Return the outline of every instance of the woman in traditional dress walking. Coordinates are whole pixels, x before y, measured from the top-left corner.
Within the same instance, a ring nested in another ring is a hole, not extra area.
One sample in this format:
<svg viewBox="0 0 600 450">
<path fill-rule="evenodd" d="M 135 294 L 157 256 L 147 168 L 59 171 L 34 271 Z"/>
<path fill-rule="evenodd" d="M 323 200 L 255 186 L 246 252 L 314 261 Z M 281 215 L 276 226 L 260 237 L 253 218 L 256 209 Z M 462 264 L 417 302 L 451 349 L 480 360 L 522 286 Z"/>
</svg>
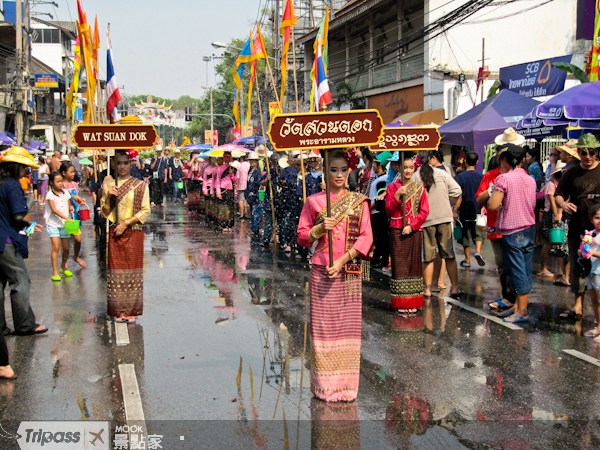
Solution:
<svg viewBox="0 0 600 450">
<path fill-rule="evenodd" d="M 398 174 L 393 183 L 387 187 L 386 200 L 386 210 L 390 219 L 391 258 L 392 262 L 391 295 L 391 307 L 403 314 L 413 314 L 424 305 L 424 294 L 422 259 L 422 226 L 429 213 L 429 206 L 427 193 L 422 184 L 410 180 L 415 170 L 415 162 L 411 159 L 405 159 L 401 170 L 398 161 L 398 152 L 391 160 L 393 170 Z"/>
<path fill-rule="evenodd" d="M 150 198 L 147 184 L 130 176 L 131 163 L 128 153 L 124 151 L 116 151 L 115 159 L 118 183 L 110 175 L 105 178 L 102 189 L 103 194 L 101 205 L 103 214 L 111 223 L 109 234 L 108 289 L 108 314 L 114 317 L 117 322 L 135 322 L 137 316 L 141 315 L 143 311 L 143 267 L 144 235 L 142 227 L 150 215 Z"/>
<path fill-rule="evenodd" d="M 312 346 L 311 357 L 311 389 L 314 396 L 327 402 L 352 401 L 357 397 L 359 383 L 362 309 L 361 258 L 368 256 L 373 240 L 371 229 L 368 198 L 361 194 L 349 192 L 346 187 L 350 167 L 342 150 L 331 151 L 328 176 L 331 189 L 331 217 L 327 217 L 326 192 L 321 192 L 308 197 L 301 214 L 298 229 L 298 244 L 309 248 L 318 241 L 312 260 L 310 284 L 310 329 Z M 327 231 L 332 231 L 333 243 L 333 264 L 329 263 Z"/>
</svg>

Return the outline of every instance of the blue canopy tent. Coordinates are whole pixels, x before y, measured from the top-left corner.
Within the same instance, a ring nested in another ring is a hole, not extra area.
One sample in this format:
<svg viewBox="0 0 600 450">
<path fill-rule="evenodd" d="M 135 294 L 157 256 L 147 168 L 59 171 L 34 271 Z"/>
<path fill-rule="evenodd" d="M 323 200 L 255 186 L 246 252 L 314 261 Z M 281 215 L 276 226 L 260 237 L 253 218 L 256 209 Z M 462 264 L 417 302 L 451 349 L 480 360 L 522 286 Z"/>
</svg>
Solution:
<svg viewBox="0 0 600 450">
<path fill-rule="evenodd" d="M 503 90 L 498 94 L 494 96 L 441 126 L 439 130 L 442 137 L 441 143 L 471 147 L 480 156 L 477 169 L 482 170 L 483 166 L 485 146 L 492 144 L 495 137 L 503 132 L 506 128 L 514 127 L 519 120 L 540 103 L 536 101 L 507 90 Z"/>
</svg>

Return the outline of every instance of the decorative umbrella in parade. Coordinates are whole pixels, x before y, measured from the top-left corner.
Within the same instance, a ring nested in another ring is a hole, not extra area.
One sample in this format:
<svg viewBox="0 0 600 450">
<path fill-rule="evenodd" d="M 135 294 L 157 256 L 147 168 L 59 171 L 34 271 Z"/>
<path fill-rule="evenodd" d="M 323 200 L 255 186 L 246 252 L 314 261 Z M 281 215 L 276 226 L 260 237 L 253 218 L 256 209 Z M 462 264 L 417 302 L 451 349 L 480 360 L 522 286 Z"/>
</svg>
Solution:
<svg viewBox="0 0 600 450">
<path fill-rule="evenodd" d="M 84 158 L 79 161 L 81 165 L 93 165 L 93 162 L 87 158 Z"/>
<path fill-rule="evenodd" d="M 230 152 L 233 158 L 238 158 L 247 154 L 247 151 L 235 150 L 227 150 L 221 149 L 220 147 L 207 151 L 200 155 L 202 157 L 223 157 L 224 153 L 226 152 Z"/>
</svg>

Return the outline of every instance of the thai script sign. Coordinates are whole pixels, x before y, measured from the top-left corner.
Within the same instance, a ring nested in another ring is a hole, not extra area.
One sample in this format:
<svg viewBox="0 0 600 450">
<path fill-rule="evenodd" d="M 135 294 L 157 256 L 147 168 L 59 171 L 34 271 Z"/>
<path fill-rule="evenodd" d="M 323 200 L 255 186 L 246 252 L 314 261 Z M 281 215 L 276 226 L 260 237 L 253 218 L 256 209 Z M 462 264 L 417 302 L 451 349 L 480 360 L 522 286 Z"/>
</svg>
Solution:
<svg viewBox="0 0 600 450">
<path fill-rule="evenodd" d="M 157 142 L 158 135 L 153 125 L 146 124 L 128 125 L 113 124 L 115 125 L 83 124 L 77 126 L 73 134 L 73 141 L 79 149 L 128 149 L 153 148 Z"/>
<path fill-rule="evenodd" d="M 500 68 L 499 75 L 501 85 L 501 89 L 507 89 L 529 98 L 552 95 L 563 91 L 567 73 L 551 65 L 555 62 L 571 62 L 572 55 L 558 57 L 542 60 L 506 67 Z"/>
<path fill-rule="evenodd" d="M 339 148 L 361 146 L 369 146 L 378 144 L 383 134 L 383 120 L 377 110 L 356 110 L 350 111 L 288 114 L 276 115 L 271 122 L 268 134 L 275 150 L 280 151 L 320 148 Z"/>
<path fill-rule="evenodd" d="M 59 88 L 59 78 L 58 74 L 34 74 L 34 79 L 35 87 L 50 88 Z"/>
<path fill-rule="evenodd" d="M 408 127 L 390 128 L 386 127 L 382 138 L 378 145 L 369 147 L 373 151 L 409 151 L 432 150 L 438 148 L 441 138 L 437 127 Z"/>
</svg>

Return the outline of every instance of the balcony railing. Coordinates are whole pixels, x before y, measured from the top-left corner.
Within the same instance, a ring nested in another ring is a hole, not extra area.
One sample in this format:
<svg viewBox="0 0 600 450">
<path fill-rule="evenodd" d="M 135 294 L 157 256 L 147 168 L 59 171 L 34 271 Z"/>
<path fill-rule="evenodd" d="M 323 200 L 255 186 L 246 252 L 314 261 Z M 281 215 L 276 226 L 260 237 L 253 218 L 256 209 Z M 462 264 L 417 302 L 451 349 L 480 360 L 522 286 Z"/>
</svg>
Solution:
<svg viewBox="0 0 600 450">
<path fill-rule="evenodd" d="M 370 70 L 371 77 L 369 71 L 365 70 L 358 74 L 352 76 L 347 79 L 347 83 L 352 87 L 355 92 L 364 91 L 373 88 L 382 87 L 402 81 L 404 81 L 423 76 L 424 56 L 421 52 L 420 54 L 412 55 L 401 59 L 399 64 L 395 61 L 386 62 L 385 64 L 379 65 Z"/>
</svg>

